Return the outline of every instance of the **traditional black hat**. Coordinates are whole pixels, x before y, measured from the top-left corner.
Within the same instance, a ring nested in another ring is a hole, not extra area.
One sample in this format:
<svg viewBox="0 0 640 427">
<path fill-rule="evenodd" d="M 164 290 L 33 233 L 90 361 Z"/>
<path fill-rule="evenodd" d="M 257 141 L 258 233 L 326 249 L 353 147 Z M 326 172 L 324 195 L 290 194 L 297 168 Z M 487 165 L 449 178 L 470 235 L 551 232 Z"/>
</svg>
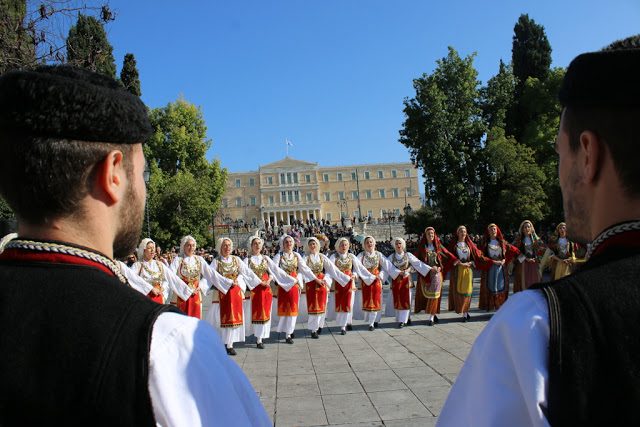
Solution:
<svg viewBox="0 0 640 427">
<path fill-rule="evenodd" d="M 640 106 L 640 49 L 622 49 L 596 52 L 581 54 L 572 61 L 566 73 L 558 95 L 561 106 L 614 106 L 623 107 Z"/>
<path fill-rule="evenodd" d="M 66 66 L 44 66 L 31 71 L 9 71 L 0 76 L 0 129 L 17 132 L 36 137 L 125 144 L 143 142 L 152 132 L 148 117 L 147 109 L 140 99 L 127 91 L 116 81 L 106 76 L 78 68 Z"/>
</svg>

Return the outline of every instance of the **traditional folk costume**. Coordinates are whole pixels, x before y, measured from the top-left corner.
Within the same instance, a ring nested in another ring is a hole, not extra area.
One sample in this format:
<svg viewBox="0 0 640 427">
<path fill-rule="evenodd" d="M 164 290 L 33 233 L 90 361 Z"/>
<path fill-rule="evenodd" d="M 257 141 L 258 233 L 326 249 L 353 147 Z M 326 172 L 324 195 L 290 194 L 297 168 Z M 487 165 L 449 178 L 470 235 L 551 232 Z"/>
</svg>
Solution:
<svg viewBox="0 0 640 427">
<path fill-rule="evenodd" d="M 351 280 L 346 285 L 338 284 L 335 288 L 334 296 L 335 302 L 336 321 L 341 328 L 341 334 L 346 334 L 346 327 L 352 323 L 352 309 L 355 297 L 355 278 L 359 277 L 363 280 L 365 285 L 370 285 L 377 279 L 362 264 L 355 255 L 348 252 L 344 254 L 337 252 L 331 255 L 330 259 L 341 272 L 351 277 Z M 348 239 L 341 237 L 336 241 L 335 246 L 336 251 L 339 251 L 339 246 L 342 241 L 348 242 Z"/>
<path fill-rule="evenodd" d="M 509 294 L 509 276 L 507 273 L 507 266 L 520 252 L 516 247 L 511 245 L 505 241 L 501 231 L 498 226 L 494 224 L 490 224 L 485 231 L 484 241 L 480 248 L 484 256 L 493 261 L 505 261 L 501 266 L 494 263 L 484 263 L 484 267 L 482 272 L 479 303 L 479 309 L 488 311 L 499 309 L 507 299 Z M 497 233 L 496 239 L 491 239 L 489 229 L 495 225 Z"/>
<path fill-rule="evenodd" d="M 529 220 L 525 220 L 520 224 L 518 237 L 513 244 L 521 253 L 514 262 L 516 266 L 514 274 L 514 293 L 527 289 L 533 284 L 541 281 L 541 273 L 540 264 L 543 258 L 546 248 L 544 242 L 538 237 L 532 224 Z M 530 224 L 531 232 L 529 236 L 524 235 L 524 225 Z M 527 260 L 536 260 L 532 262 Z"/>
<path fill-rule="evenodd" d="M 190 288 L 167 266 L 161 262 L 153 259 L 149 261 L 144 261 L 144 250 L 149 243 L 155 243 L 150 239 L 147 238 L 142 240 L 138 248 L 138 260 L 131 268 L 136 275 L 143 279 L 147 285 L 143 288 L 147 297 L 158 303 L 162 304 L 167 303 L 169 296 L 169 288 L 183 300 L 187 300 L 191 296 L 192 292 Z M 152 288 L 156 288 L 161 292 L 159 296 L 154 296 L 152 292 Z"/>
<path fill-rule="evenodd" d="M 394 248 L 397 241 L 402 243 L 403 250 L 400 254 L 395 250 L 388 258 L 393 266 L 403 273 L 394 278 L 391 283 L 391 291 L 396 320 L 401 328 L 408 322 L 411 308 L 412 298 L 412 289 L 414 286 L 410 273 L 412 268 L 416 270 L 420 275 L 426 276 L 432 268 L 421 261 L 412 254 L 405 251 L 406 243 L 403 238 L 397 237 L 392 240 L 392 244 Z"/>
<path fill-rule="evenodd" d="M 260 345 L 263 338 L 269 338 L 271 327 L 271 317 L 273 298 L 273 293 L 271 287 L 260 284 L 251 289 L 251 300 L 250 316 L 252 328 L 252 332 L 256 337 L 259 349 L 264 347 Z M 297 280 L 282 270 L 267 256 L 261 254 L 259 255 L 251 255 L 244 260 L 247 266 L 264 282 L 268 282 L 271 278 L 275 279 L 278 283 L 286 283 L 292 286 L 296 284 Z M 250 248 L 255 239 L 262 240 L 258 237 L 253 237 L 249 244 Z M 248 322 L 248 318 L 244 321 Z"/>
<path fill-rule="evenodd" d="M 371 253 L 365 250 L 358 255 L 358 258 L 366 269 L 376 278 L 370 285 L 366 285 L 362 280 L 359 282 L 360 288 L 357 292 L 361 294 L 361 298 L 356 298 L 356 302 L 360 299 L 365 322 L 369 323 L 369 329 L 372 330 L 376 327 L 381 318 L 382 302 L 382 285 L 390 275 L 395 280 L 401 272 L 381 253 L 378 250 Z M 372 239 L 375 247 L 375 239 L 371 236 L 367 236 L 363 241 L 367 239 Z"/>
<path fill-rule="evenodd" d="M 475 245 L 467 234 L 464 242 L 459 242 L 457 237 L 453 238 L 449 248 L 449 251 L 456 255 L 459 261 L 454 263 L 455 267 L 451 271 L 450 277 L 448 309 L 462 315 L 464 323 L 470 319 L 468 312 L 473 291 L 473 266 L 481 267 L 485 263 L 490 262 Z M 472 267 L 467 267 L 461 264 L 473 262 Z M 462 226 L 456 230 L 456 237 L 458 232 Z"/>
<path fill-rule="evenodd" d="M 300 293 L 304 286 L 302 275 L 309 277 L 315 276 L 309 268 L 301 256 L 297 252 L 293 251 L 290 253 L 280 252 L 274 256 L 273 262 L 292 277 L 296 278 L 296 282 L 293 284 L 278 282 L 277 305 L 277 312 L 279 319 L 277 332 L 284 332 L 287 343 L 292 343 L 291 335 L 294 331 L 298 314 L 299 314 Z M 289 239 L 293 240 L 292 236 L 283 236 L 281 239 L 281 247 L 283 247 L 284 240 Z"/>
<path fill-rule="evenodd" d="M 584 262 L 584 259 L 580 259 L 580 253 L 582 249 L 578 244 L 571 241 L 566 237 L 560 237 L 559 233 L 559 229 L 562 225 L 566 226 L 567 225 L 563 222 L 558 225 L 554 233 L 549 240 L 548 247 L 551 266 L 551 280 L 556 280 L 573 273 L 577 263 Z M 568 264 L 557 260 L 554 256 L 563 260 L 571 260 Z"/>
<path fill-rule="evenodd" d="M 318 332 L 324 327 L 330 291 L 334 279 L 339 282 L 341 286 L 345 286 L 351 281 L 351 277 L 343 273 L 324 255 L 320 253 L 307 253 L 304 258 L 307 265 L 313 273 L 314 277 L 305 277 L 307 308 L 309 314 L 308 323 L 308 328 L 311 332 L 311 338 L 318 338 Z M 319 249 L 321 245 L 316 237 L 310 237 L 307 242 L 307 248 L 309 241 L 315 241 Z M 315 280 L 315 278 L 326 281 L 326 286 L 318 284 Z"/>
<path fill-rule="evenodd" d="M 437 272 L 433 268 L 428 275 L 424 276 L 419 274 L 417 282 L 414 308 L 414 312 L 418 313 L 423 310 L 431 316 L 428 323 L 431 327 L 438 320 L 436 315 L 440 313 L 440 306 L 442 295 L 442 286 L 444 279 L 447 275 L 448 271 L 458 259 L 448 250 L 443 246 L 433 227 L 427 227 L 419 243 L 416 257 L 431 267 L 440 267 L 441 271 Z M 434 234 L 434 241 L 429 245 L 426 235 L 427 230 L 433 230 Z"/>
</svg>

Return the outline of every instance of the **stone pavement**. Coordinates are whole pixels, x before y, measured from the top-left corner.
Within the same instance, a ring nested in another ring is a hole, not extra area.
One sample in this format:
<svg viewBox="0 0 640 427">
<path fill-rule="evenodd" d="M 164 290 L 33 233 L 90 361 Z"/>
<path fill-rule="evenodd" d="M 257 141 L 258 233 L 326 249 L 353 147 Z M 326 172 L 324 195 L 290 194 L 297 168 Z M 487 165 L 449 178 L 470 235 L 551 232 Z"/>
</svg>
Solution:
<svg viewBox="0 0 640 427">
<path fill-rule="evenodd" d="M 297 324 L 294 344 L 284 343 L 284 334 L 278 334 L 273 326 L 270 339 L 265 340 L 265 350 L 256 349 L 253 336 L 244 344 L 237 343 L 234 347 L 238 354 L 233 358 L 247 375 L 261 399 L 275 426 L 410 426 L 414 425 L 433 426 L 455 379 L 476 338 L 493 314 L 477 311 L 479 277 L 475 277 L 470 323 L 461 323 L 459 315 L 444 310 L 439 317 L 441 322 L 431 327 L 426 324 L 428 317 L 424 314 L 412 314 L 412 325 L 398 330 L 395 319 L 383 317 L 378 329 L 369 331 L 362 321 L 354 321 L 354 329 L 343 336 L 334 322 L 329 322 L 318 339 L 311 339 L 305 324 Z M 447 281 L 442 306 L 446 310 L 448 288 Z"/>
</svg>

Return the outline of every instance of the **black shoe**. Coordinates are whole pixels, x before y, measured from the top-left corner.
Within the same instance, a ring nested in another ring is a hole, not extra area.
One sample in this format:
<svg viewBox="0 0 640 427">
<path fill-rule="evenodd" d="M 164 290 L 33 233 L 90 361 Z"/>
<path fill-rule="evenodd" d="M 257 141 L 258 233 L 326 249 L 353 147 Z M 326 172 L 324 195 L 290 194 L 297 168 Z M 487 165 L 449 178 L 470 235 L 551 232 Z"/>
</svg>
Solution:
<svg viewBox="0 0 640 427">
<path fill-rule="evenodd" d="M 434 323 L 438 323 L 439 322 L 439 318 L 436 316 L 434 316 Z"/>
<path fill-rule="evenodd" d="M 373 326 L 376 328 L 380 327 L 379 326 L 379 322 L 374 322 Z"/>
<path fill-rule="evenodd" d="M 471 316 L 467 313 L 466 316 L 468 321 L 469 320 L 470 321 L 471 320 Z"/>
<path fill-rule="evenodd" d="M 295 334 L 293 331 L 290 335 L 291 338 L 295 338 Z"/>
<path fill-rule="evenodd" d="M 346 335 L 346 330 L 345 329 L 341 329 L 341 335 Z"/>
<path fill-rule="evenodd" d="M 232 348 L 227 348 L 227 354 L 232 356 L 237 354 L 235 350 Z"/>
<path fill-rule="evenodd" d="M 351 324 L 347 324 L 346 326 L 346 330 L 351 331 L 353 330 L 353 328 Z"/>
<path fill-rule="evenodd" d="M 265 348 L 263 343 L 261 342 L 259 343 L 257 343 L 257 348 L 259 349 L 263 349 Z"/>
<path fill-rule="evenodd" d="M 398 326 L 398 328 L 403 328 L 405 325 L 405 323 L 401 322 L 400 322 Z"/>
<path fill-rule="evenodd" d="M 292 337 L 288 337 L 287 339 L 286 337 L 286 343 L 291 344 L 293 344 L 293 340 Z"/>
<path fill-rule="evenodd" d="M 319 337 L 317 333 L 318 332 L 312 331 L 311 334 L 311 338 L 316 339 L 320 338 Z"/>
<path fill-rule="evenodd" d="M 373 331 L 374 330 L 374 326 L 370 325 L 368 329 L 370 330 L 368 331 Z"/>
<path fill-rule="evenodd" d="M 434 325 L 434 321 L 433 320 L 429 320 L 428 322 L 428 326 L 432 326 Z"/>
<path fill-rule="evenodd" d="M 318 328 L 317 333 L 319 336 L 322 332 L 323 328 L 321 326 L 320 328 Z"/>
<path fill-rule="evenodd" d="M 468 320 L 468 319 L 466 316 L 462 318 L 462 322 L 466 323 Z"/>
<path fill-rule="evenodd" d="M 411 326 L 412 324 L 412 322 L 410 318 L 409 318 L 406 324 L 407 326 Z"/>
</svg>

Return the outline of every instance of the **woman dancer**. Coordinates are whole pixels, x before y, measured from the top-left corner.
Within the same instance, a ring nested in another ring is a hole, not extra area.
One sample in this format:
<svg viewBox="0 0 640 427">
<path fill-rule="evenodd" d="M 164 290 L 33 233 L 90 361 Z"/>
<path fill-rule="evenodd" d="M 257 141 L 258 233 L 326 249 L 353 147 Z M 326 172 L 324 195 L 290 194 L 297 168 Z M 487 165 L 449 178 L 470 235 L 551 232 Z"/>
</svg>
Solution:
<svg viewBox="0 0 640 427">
<path fill-rule="evenodd" d="M 418 275 L 414 312 L 418 313 L 424 309 L 426 313 L 431 315 L 427 325 L 432 326 L 439 321 L 437 315 L 440 313 L 440 306 L 442 294 L 442 283 L 450 268 L 458 259 L 448 250 L 443 246 L 433 227 L 427 227 L 421 239 L 416 257 L 432 267 L 428 275 Z"/>
<path fill-rule="evenodd" d="M 134 263 L 131 269 L 148 284 L 148 288 L 147 297 L 158 303 L 163 304 L 167 302 L 170 289 L 183 300 L 188 300 L 192 293 L 191 289 L 167 266 L 156 258 L 155 242 L 149 238 L 145 238 L 140 243 L 137 253 L 139 261 Z"/>
<path fill-rule="evenodd" d="M 567 232 L 566 223 L 562 222 L 556 228 L 555 232 L 549 240 L 548 249 L 550 250 L 551 272 L 551 281 L 556 280 L 575 272 L 575 265 L 578 261 L 575 254 L 580 250 L 580 246 L 567 238 Z"/>
<path fill-rule="evenodd" d="M 311 337 L 317 339 L 325 321 L 329 291 L 333 278 L 343 286 L 347 285 L 351 279 L 349 276 L 343 273 L 324 255 L 319 252 L 320 244 L 317 238 L 312 237 L 307 240 L 306 249 L 305 261 L 307 265 L 313 273 L 313 277 L 305 276 L 307 307 L 309 315 L 308 324 L 308 328 L 311 332 Z M 320 279 L 321 284 L 317 283 L 316 279 Z"/>
<path fill-rule="evenodd" d="M 383 254 L 375 250 L 376 240 L 371 236 L 366 236 L 363 241 L 364 245 L 364 250 L 358 256 L 358 258 L 366 269 L 377 278 L 368 286 L 362 280 L 362 310 L 364 313 L 364 321 L 368 322 L 370 331 L 377 327 L 381 317 L 382 297 L 382 285 L 390 274 L 393 280 L 401 273 Z"/>
<path fill-rule="evenodd" d="M 299 311 L 299 301 L 300 291 L 304 285 L 301 274 L 311 277 L 316 277 L 299 254 L 293 251 L 294 241 L 293 237 L 286 235 L 281 237 L 281 252 L 275 255 L 273 262 L 277 265 L 289 275 L 297 279 L 296 283 L 293 285 L 278 282 L 278 288 L 277 303 L 279 320 L 277 332 L 285 332 L 285 339 L 287 343 L 292 344 L 294 340 L 292 336 L 295 329 L 296 322 Z M 315 283 L 321 285 L 322 280 L 316 278 Z"/>
<path fill-rule="evenodd" d="M 188 299 L 183 299 L 179 296 L 175 296 L 177 307 L 190 316 L 200 318 L 202 317 L 201 309 L 202 297 L 206 293 L 210 286 L 215 286 L 221 289 L 227 289 L 233 284 L 233 280 L 228 279 L 221 276 L 214 270 L 210 269 L 206 262 L 201 256 L 195 255 L 196 241 L 192 236 L 186 236 L 182 238 L 180 248 L 180 255 L 175 257 L 172 262 L 170 268 L 179 278 L 183 280 L 190 289 L 192 293 Z"/>
<path fill-rule="evenodd" d="M 492 223 L 486 228 L 483 244 L 480 249 L 485 257 L 491 260 L 493 264 L 485 264 L 485 268 L 482 273 L 479 302 L 479 309 L 488 311 L 499 309 L 502 305 L 507 300 L 509 292 L 509 277 L 506 271 L 506 267 L 513 258 L 520 254 L 519 250 L 505 241 L 501 231 L 497 225 Z"/>
<path fill-rule="evenodd" d="M 409 319 L 412 299 L 412 289 L 414 285 L 410 274 L 413 267 L 420 275 L 426 276 L 432 268 L 421 261 L 412 254 L 405 252 L 406 248 L 406 243 L 403 238 L 397 237 L 392 240 L 395 251 L 388 258 L 394 267 L 403 272 L 391 281 L 391 290 L 396 319 L 399 328 L 403 328 Z"/>
<path fill-rule="evenodd" d="M 220 255 L 212 260 L 210 267 L 224 277 L 233 280 L 233 284 L 227 288 L 213 289 L 213 303 L 205 319 L 214 326 L 220 334 L 229 355 L 237 355 L 232 343 L 245 341 L 245 334 L 243 308 L 244 294 L 247 287 L 253 288 L 261 284 L 262 280 L 251 271 L 239 257 L 232 255 L 233 243 L 230 238 L 220 238 L 216 249 Z"/>
<path fill-rule="evenodd" d="M 351 277 L 351 280 L 345 285 L 338 284 L 335 288 L 334 296 L 335 300 L 335 305 L 336 321 L 341 328 L 341 334 L 345 336 L 347 328 L 351 330 L 352 309 L 354 300 L 355 282 L 355 278 L 359 276 L 364 281 L 365 285 L 370 285 L 376 280 L 376 276 L 372 275 L 353 254 L 348 252 L 350 244 L 348 239 L 344 237 L 340 237 L 336 242 L 334 246 L 337 252 L 331 256 L 331 260 L 341 272 Z"/>
<path fill-rule="evenodd" d="M 257 348 L 264 349 L 263 339 L 270 336 L 273 293 L 270 284 L 276 279 L 278 283 L 284 283 L 292 286 L 296 284 L 297 280 L 287 274 L 281 269 L 268 257 L 261 254 L 262 249 L 264 242 L 260 237 L 254 235 L 250 240 L 251 255 L 244 260 L 247 265 L 262 281 L 259 285 L 254 287 L 251 291 L 251 321 L 253 332 L 257 341 Z"/>
<path fill-rule="evenodd" d="M 533 224 L 528 220 L 524 220 L 520 225 L 519 230 L 519 234 L 513 245 L 519 250 L 520 254 L 514 262 L 516 266 L 514 274 L 514 293 L 527 289 L 533 284 L 541 281 L 540 267 L 540 263 L 544 255 L 546 247 L 543 241 L 536 234 Z"/>
<path fill-rule="evenodd" d="M 461 225 L 456 231 L 456 235 L 450 244 L 449 251 L 456 255 L 459 261 L 455 264 L 455 268 L 451 270 L 449 292 L 449 310 L 462 315 L 462 321 L 467 322 L 471 318 L 468 313 L 470 305 L 473 288 L 473 272 L 472 267 L 476 266 L 482 266 L 483 263 L 489 263 L 490 260 L 485 258 L 472 241 L 468 235 L 466 227 Z"/>
</svg>

